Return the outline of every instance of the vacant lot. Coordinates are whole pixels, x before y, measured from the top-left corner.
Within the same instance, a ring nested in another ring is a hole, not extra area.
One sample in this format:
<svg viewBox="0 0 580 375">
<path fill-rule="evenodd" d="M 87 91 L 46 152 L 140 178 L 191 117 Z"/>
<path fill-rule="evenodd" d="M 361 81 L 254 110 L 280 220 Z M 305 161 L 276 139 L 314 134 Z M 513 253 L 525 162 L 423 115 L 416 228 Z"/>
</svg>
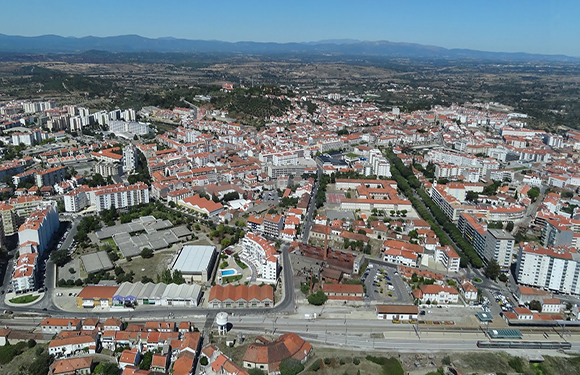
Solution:
<svg viewBox="0 0 580 375">
<path fill-rule="evenodd" d="M 129 262 L 125 262 L 120 265 L 126 273 L 133 271 L 135 275 L 134 278 L 134 282 L 141 281 L 143 276 L 147 276 L 155 281 L 158 274 L 161 274 L 162 271 L 169 268 L 171 260 L 173 259 L 174 252 L 156 252 L 152 258 L 146 259 L 139 257 L 135 257 Z"/>
</svg>

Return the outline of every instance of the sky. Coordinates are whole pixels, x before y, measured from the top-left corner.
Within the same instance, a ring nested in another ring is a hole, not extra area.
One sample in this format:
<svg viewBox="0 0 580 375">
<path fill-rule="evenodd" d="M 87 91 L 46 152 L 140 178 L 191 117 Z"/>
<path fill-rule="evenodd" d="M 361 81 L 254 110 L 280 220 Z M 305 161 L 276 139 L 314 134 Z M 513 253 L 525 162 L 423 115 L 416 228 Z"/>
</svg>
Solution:
<svg viewBox="0 0 580 375">
<path fill-rule="evenodd" d="M 488 51 L 560 54 L 580 57 L 580 1 L 558 0 L 465 0 L 459 1 L 433 0 L 389 1 L 357 0 L 288 0 L 284 1 L 224 0 L 197 1 L 157 0 L 51 0 L 4 0 L 2 6 L 3 15 L 0 30 L 1 34 L 32 36 L 50 34 L 79 37 L 86 36 L 108 36 L 134 34 L 152 38 L 165 37 L 208 40 L 274 42 L 305 42 L 335 39 L 352 39 L 370 41 L 382 40 L 440 46 L 447 48 L 465 48 Z"/>
</svg>

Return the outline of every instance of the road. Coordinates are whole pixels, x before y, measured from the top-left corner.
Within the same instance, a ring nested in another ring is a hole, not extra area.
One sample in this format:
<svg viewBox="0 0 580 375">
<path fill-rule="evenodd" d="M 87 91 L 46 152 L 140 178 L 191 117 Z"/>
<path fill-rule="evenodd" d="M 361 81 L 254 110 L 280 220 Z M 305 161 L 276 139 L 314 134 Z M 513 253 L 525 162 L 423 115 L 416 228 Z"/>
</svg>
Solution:
<svg viewBox="0 0 580 375">
<path fill-rule="evenodd" d="M 302 243 L 307 244 L 308 242 L 310 230 L 313 224 L 313 214 L 316 208 L 316 197 L 322 172 L 321 168 L 317 164 L 317 180 L 315 181 L 308 208 L 304 223 L 302 230 Z"/>
</svg>

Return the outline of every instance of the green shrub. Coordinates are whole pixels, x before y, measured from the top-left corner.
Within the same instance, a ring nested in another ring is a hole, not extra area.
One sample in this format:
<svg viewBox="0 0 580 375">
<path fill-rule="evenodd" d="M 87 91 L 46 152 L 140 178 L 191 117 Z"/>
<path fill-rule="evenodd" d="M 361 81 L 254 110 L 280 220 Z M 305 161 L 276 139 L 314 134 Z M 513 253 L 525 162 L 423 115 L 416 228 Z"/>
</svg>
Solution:
<svg viewBox="0 0 580 375">
<path fill-rule="evenodd" d="M 326 302 L 328 298 L 324 292 L 320 291 L 318 291 L 318 292 L 310 294 L 308 297 L 308 302 L 313 305 L 319 306 L 324 304 Z"/>
<path fill-rule="evenodd" d="M 356 357 L 354 358 L 353 359 L 353 364 L 355 365 L 359 365 L 360 363 L 360 359 Z"/>
<path fill-rule="evenodd" d="M 312 371 L 316 372 L 320 369 L 322 360 L 318 359 L 310 366 L 310 371 Z"/>
<path fill-rule="evenodd" d="M 279 369 L 281 375 L 295 375 L 303 371 L 304 369 L 304 365 L 298 360 L 290 357 L 285 359 L 280 362 Z"/>
<path fill-rule="evenodd" d="M 513 357 L 508 360 L 509 367 L 510 366 L 515 372 L 520 373 L 524 373 L 525 371 L 525 364 L 523 359 L 519 357 Z"/>
<path fill-rule="evenodd" d="M 331 359 L 329 358 L 325 358 L 324 361 L 325 365 L 330 365 L 331 363 Z"/>
</svg>

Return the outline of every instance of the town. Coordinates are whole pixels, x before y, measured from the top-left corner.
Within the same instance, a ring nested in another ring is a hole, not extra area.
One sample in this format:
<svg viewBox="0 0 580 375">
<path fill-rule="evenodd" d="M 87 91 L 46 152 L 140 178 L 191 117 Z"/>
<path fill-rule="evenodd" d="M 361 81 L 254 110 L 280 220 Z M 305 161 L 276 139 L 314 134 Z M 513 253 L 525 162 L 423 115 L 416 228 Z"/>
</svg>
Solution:
<svg viewBox="0 0 580 375">
<path fill-rule="evenodd" d="M 204 96 L 186 107 L 163 108 L 153 107 L 95 110 L 72 104 L 58 106 L 55 101 L 12 100 L 0 103 L 2 262 L 6 268 L 2 287 L 0 345 L 48 343 L 48 353 L 54 357 L 50 374 L 119 373 L 226 374 L 293 373 L 297 369 L 339 366 L 338 361 L 314 356 L 319 347 L 338 346 L 363 350 L 413 348 L 429 351 L 493 347 L 552 350 L 579 349 L 580 292 L 578 242 L 580 236 L 578 155 L 580 132 L 569 129 L 552 132 L 528 128 L 528 116 L 500 103 L 471 103 L 407 112 L 395 107 L 387 111 L 353 93 L 311 92 L 285 86 L 283 95 L 262 93 L 264 100 L 284 103 L 284 114 L 267 118 L 265 127 L 256 127 L 233 121 L 226 110 L 212 109 Z M 227 94 L 248 88 L 225 82 L 220 91 Z M 448 364 L 443 357 L 430 360 L 432 369 Z M 403 364 L 408 371 L 423 365 L 414 361 Z M 354 369 L 362 358 L 349 358 Z"/>
</svg>

